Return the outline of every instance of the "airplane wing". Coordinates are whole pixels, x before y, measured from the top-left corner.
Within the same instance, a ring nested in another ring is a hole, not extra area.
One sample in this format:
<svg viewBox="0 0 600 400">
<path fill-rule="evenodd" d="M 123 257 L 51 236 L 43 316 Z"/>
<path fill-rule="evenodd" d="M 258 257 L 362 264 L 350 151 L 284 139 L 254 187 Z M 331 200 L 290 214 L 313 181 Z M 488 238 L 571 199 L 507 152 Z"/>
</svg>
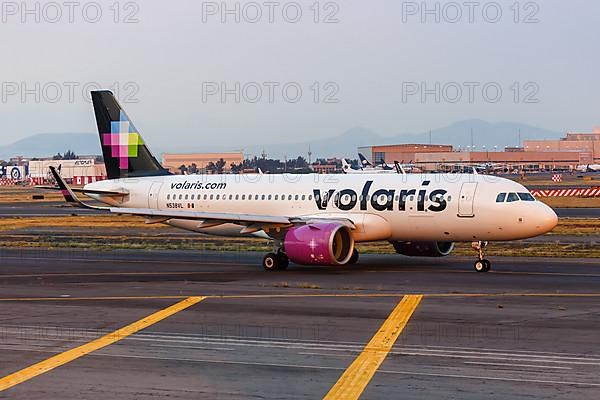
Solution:
<svg viewBox="0 0 600 400">
<path fill-rule="evenodd" d="M 274 228 L 287 228 L 298 225 L 302 225 L 325 221 L 330 222 L 336 222 L 351 229 L 357 229 L 351 220 L 343 218 L 299 217 L 276 216 L 268 215 L 233 213 L 219 213 L 195 211 L 175 210 L 159 210 L 144 208 L 126 208 L 112 207 L 108 209 L 111 213 L 140 216 L 145 217 L 147 223 L 161 223 L 173 219 L 199 221 L 199 228 L 216 226 L 226 223 L 231 223 L 247 227 L 242 230 L 242 233 L 248 233 L 263 229 Z"/>
<path fill-rule="evenodd" d="M 229 213 L 220 213 L 189 211 L 165 210 L 159 210 L 143 208 L 126 208 L 112 207 L 108 209 L 111 213 L 120 214 L 134 215 L 146 217 L 154 219 L 174 219 L 193 220 L 206 221 L 210 220 L 215 221 L 219 221 L 222 223 L 260 223 L 280 225 L 293 225 L 292 219 L 286 217 L 263 215 Z"/>
<path fill-rule="evenodd" d="M 78 189 L 71 188 L 71 192 L 72 191 L 76 193 L 87 194 L 93 194 L 111 196 L 126 196 L 130 194 L 126 192 L 111 191 L 93 190 Z M 60 186 L 36 186 L 33 188 L 37 189 L 48 190 L 61 191 Z"/>
<path fill-rule="evenodd" d="M 162 223 L 171 219 L 190 220 L 198 221 L 198 228 L 206 228 L 227 223 L 232 223 L 244 226 L 240 233 L 250 233 L 271 228 L 288 228 L 293 226 L 313 223 L 321 221 L 336 222 L 351 229 L 357 229 L 352 221 L 344 218 L 292 217 L 235 213 L 219 213 L 177 210 L 159 210 L 144 208 L 95 207 L 85 203 L 78 199 L 76 195 L 54 168 L 50 167 L 52 173 L 67 202 L 74 207 L 102 210 L 107 210 L 113 213 L 145 217 L 147 223 Z"/>
<path fill-rule="evenodd" d="M 80 200 L 75 194 L 73 190 L 67 184 L 54 167 L 50 166 L 50 170 L 57 183 L 59 189 L 62 193 L 67 203 L 72 206 L 82 208 L 98 210 L 108 210 L 108 207 L 103 207 L 93 206 L 85 203 Z"/>
</svg>

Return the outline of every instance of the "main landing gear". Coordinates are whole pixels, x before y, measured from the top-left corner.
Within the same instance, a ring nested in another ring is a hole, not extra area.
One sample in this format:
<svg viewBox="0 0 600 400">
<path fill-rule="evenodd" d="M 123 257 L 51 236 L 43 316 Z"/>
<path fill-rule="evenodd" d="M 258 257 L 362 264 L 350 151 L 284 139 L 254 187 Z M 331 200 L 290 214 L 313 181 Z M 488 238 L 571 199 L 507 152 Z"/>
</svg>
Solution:
<svg viewBox="0 0 600 400">
<path fill-rule="evenodd" d="M 474 267 L 475 271 L 480 272 L 488 272 L 491 268 L 491 262 L 485 258 L 485 251 L 487 247 L 488 243 L 487 241 L 477 241 L 472 243 L 472 248 L 478 252 L 478 260 L 474 262 Z"/>
<path fill-rule="evenodd" d="M 266 271 L 285 270 L 289 264 L 289 260 L 286 254 L 280 249 L 275 252 L 269 253 L 264 256 L 263 261 L 263 266 Z"/>
</svg>

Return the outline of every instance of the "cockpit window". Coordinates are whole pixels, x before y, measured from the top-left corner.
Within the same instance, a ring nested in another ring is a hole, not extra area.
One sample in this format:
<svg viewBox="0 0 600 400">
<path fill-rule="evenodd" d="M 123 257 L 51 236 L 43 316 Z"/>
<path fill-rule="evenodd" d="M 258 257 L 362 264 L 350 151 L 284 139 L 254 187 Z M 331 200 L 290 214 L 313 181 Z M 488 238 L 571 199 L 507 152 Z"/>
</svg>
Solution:
<svg viewBox="0 0 600 400">
<path fill-rule="evenodd" d="M 507 198 L 507 202 L 514 202 L 519 200 L 519 198 L 516 193 L 509 193 Z"/>
<path fill-rule="evenodd" d="M 500 203 L 505 201 L 506 195 L 506 193 L 502 193 L 498 194 L 498 195 L 496 199 L 496 202 Z"/>
<path fill-rule="evenodd" d="M 519 198 L 524 201 L 535 201 L 535 198 L 529 193 L 518 193 Z"/>
</svg>

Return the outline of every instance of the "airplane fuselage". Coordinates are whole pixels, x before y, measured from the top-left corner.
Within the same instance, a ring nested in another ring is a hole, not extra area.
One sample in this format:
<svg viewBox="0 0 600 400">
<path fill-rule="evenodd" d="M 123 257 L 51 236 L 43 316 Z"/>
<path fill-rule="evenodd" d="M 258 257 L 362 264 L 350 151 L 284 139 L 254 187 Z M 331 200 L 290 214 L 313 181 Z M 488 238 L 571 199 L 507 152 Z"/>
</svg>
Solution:
<svg viewBox="0 0 600 400">
<path fill-rule="evenodd" d="M 357 227 L 351 232 L 356 242 L 383 240 L 412 241 L 486 241 L 515 240 L 541 235 L 556 226 L 556 214 L 540 201 L 496 201 L 500 193 L 530 193 L 522 185 L 507 179 L 485 175 L 467 174 L 375 174 L 324 175 L 310 174 L 306 175 L 201 175 L 144 177 L 103 181 L 87 185 L 84 189 L 126 191 L 130 195 L 122 197 L 91 196 L 114 207 L 196 211 L 312 218 L 346 218 Z M 170 219 L 164 223 L 187 230 L 216 235 L 241 235 L 242 227 L 231 222 L 208 227 L 194 220 Z M 265 237 L 269 234 L 262 230 L 253 235 Z"/>
</svg>

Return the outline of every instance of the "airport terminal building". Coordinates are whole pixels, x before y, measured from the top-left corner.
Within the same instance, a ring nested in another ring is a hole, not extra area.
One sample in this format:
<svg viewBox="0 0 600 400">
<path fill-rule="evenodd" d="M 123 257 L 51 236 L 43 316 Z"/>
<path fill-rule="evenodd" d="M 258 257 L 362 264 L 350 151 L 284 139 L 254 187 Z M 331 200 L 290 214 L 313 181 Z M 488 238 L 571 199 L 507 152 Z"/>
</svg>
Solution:
<svg viewBox="0 0 600 400">
<path fill-rule="evenodd" d="M 388 163 L 395 161 L 417 164 L 422 170 L 428 171 L 439 170 L 441 166 L 451 164 L 505 164 L 509 169 L 546 170 L 560 169 L 567 170 L 574 170 L 578 165 L 595 164 L 600 163 L 600 127 L 589 133 L 568 132 L 564 138 L 545 140 L 525 140 L 522 147 L 508 147 L 501 151 L 494 149 L 483 149 L 479 151 L 462 151 L 455 149 L 450 145 L 426 144 L 409 144 L 387 145 L 361 147 L 357 149 L 373 162 L 378 164 L 384 161 Z"/>
<path fill-rule="evenodd" d="M 244 155 L 243 152 L 226 152 L 222 153 L 185 153 L 181 154 L 169 153 L 162 154 L 162 166 L 175 174 L 182 174 L 182 171 L 192 174 L 195 173 L 205 173 L 210 163 L 216 164 L 221 159 L 224 161 L 223 172 L 230 172 L 232 164 L 238 165 L 243 163 L 244 159 Z"/>
</svg>

